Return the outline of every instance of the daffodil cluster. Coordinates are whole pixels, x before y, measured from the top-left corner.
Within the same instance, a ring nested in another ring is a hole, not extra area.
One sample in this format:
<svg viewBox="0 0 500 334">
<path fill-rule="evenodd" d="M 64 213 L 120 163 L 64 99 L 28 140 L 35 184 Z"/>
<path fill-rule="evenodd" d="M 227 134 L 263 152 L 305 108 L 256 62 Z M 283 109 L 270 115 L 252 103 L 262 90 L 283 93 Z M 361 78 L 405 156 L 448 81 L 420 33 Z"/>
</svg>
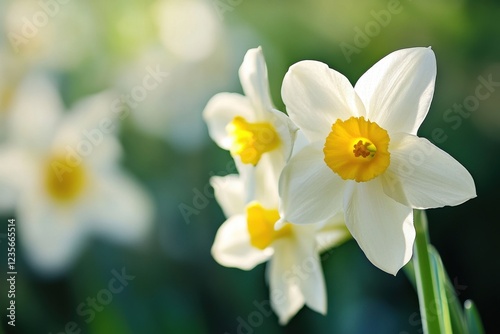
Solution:
<svg viewBox="0 0 500 334">
<path fill-rule="evenodd" d="M 466 169 L 449 155 L 425 139 L 417 136 L 417 130 L 427 115 L 432 99 L 436 75 L 436 60 L 431 48 L 413 48 L 396 51 L 383 58 L 365 73 L 353 87 L 345 76 L 318 61 L 302 61 L 291 66 L 282 83 L 282 95 L 289 117 L 274 108 L 270 98 L 266 67 L 261 48 L 248 50 L 239 73 L 245 95 L 222 93 L 211 98 L 204 112 L 210 135 L 220 147 L 229 150 L 236 162 L 240 174 L 211 178 L 215 194 L 227 218 L 217 233 L 212 250 L 213 256 L 220 264 L 247 270 L 269 259 L 268 269 L 271 303 L 282 323 L 286 323 L 304 304 L 321 313 L 326 313 L 325 289 L 318 252 L 339 244 L 352 235 L 368 258 L 378 268 L 395 275 L 411 258 L 415 234 L 412 209 L 426 209 L 459 204 L 475 196 L 474 181 Z M 311 268 L 306 276 L 299 279 L 293 275 L 293 267 Z"/>
</svg>

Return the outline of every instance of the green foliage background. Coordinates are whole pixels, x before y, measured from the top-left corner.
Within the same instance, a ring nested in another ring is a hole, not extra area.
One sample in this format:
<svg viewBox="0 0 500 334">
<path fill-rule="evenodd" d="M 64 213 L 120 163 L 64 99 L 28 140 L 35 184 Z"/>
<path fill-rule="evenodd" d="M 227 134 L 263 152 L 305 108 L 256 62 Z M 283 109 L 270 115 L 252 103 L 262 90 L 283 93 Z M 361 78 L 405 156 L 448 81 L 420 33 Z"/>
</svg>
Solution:
<svg viewBox="0 0 500 334">
<path fill-rule="evenodd" d="M 167 103 L 151 104 L 161 112 L 170 113 L 172 104 L 179 110 L 161 137 L 138 126 L 132 117 L 123 121 L 120 137 L 126 153 L 123 164 L 155 198 L 156 212 L 154 229 L 145 245 L 137 248 L 125 248 L 94 237 L 68 273 L 56 279 L 48 280 L 38 275 L 23 261 L 23 249 L 18 247 L 17 306 L 17 333 L 64 333 L 67 322 L 75 322 L 83 333 L 232 333 L 246 333 L 240 323 L 262 320 L 247 333 L 421 333 L 417 295 L 402 271 L 394 278 L 370 264 L 353 240 L 323 255 L 323 265 L 328 291 L 328 316 L 322 316 L 305 308 L 285 327 L 280 326 L 274 314 L 257 316 L 255 303 L 268 301 L 264 264 L 248 272 L 219 266 L 209 254 L 216 230 L 225 219 L 214 198 L 186 221 L 178 208 L 181 203 L 192 206 L 196 190 L 204 190 L 210 175 L 227 175 L 230 156 L 209 139 L 206 129 L 193 127 L 189 135 L 203 138 L 195 145 L 185 146 L 167 133 L 186 115 L 197 119 L 211 95 L 219 91 L 242 92 L 236 71 L 247 49 L 261 45 L 267 62 L 272 96 L 278 109 L 285 110 L 280 94 L 281 82 L 290 64 L 306 59 L 320 60 L 347 76 L 353 82 L 375 62 L 394 50 L 415 46 L 432 46 L 437 58 L 438 74 L 434 99 L 428 116 L 419 132 L 461 162 L 472 174 L 476 182 L 478 197 L 460 206 L 428 211 L 431 241 L 440 253 L 462 301 L 472 298 L 481 312 L 487 332 L 492 333 L 499 327 L 500 273 L 498 266 L 500 223 L 498 209 L 500 182 L 500 89 L 496 88 L 476 109 L 462 116 L 453 111 L 453 104 L 462 104 L 467 97 L 475 94 L 479 76 L 500 82 L 500 5 L 497 1 L 447 0 L 358 1 L 298 0 L 206 0 L 221 27 L 224 44 L 214 51 L 227 53 L 212 69 L 210 63 L 187 64 L 178 60 L 171 61 L 173 71 L 179 66 L 193 66 L 183 82 L 161 86 L 153 93 L 158 97 L 179 86 L 189 95 Z M 84 96 L 117 86 L 121 73 L 136 65 L 141 56 L 153 49 L 168 63 L 172 59 L 160 41 L 155 2 L 151 0 L 105 1 L 86 1 L 73 0 L 61 6 L 61 16 L 68 20 L 66 34 L 52 42 L 57 53 L 57 47 L 78 48 L 70 65 L 60 67 L 51 55 L 25 57 L 12 51 L 6 26 L 0 39 L 3 54 L 14 54 L 14 63 L 3 76 L 20 73 L 11 80 L 18 80 L 31 71 L 42 68 L 57 78 L 63 99 L 68 106 Z M 136 278 L 87 324 L 76 312 L 78 305 L 107 286 L 112 270 L 123 268 Z M 361 47 L 355 41 L 358 28 L 365 32 L 377 14 L 397 4 L 400 10 Z M 190 90 L 193 85 L 211 86 L 215 79 L 221 82 L 207 91 Z M 346 58 L 341 46 L 348 44 L 358 50 Z M 81 15 L 87 15 L 87 25 L 77 26 L 71 23 Z M 79 41 L 80 28 L 90 33 L 89 40 Z M 1 291 L 0 309 L 6 310 L 6 295 Z M 2 0 L 0 8 L 7 9 L 14 1 Z M 7 11 L 0 11 L 0 22 L 7 22 Z M 0 277 L 3 291 L 6 270 L 2 269 Z M 6 246 L 1 239 L 2 268 Z M 1 216 L 3 223 L 16 212 Z M 73 7 L 78 5 L 86 10 L 82 13 Z M 1 311 L 3 326 L 7 320 Z"/>
</svg>

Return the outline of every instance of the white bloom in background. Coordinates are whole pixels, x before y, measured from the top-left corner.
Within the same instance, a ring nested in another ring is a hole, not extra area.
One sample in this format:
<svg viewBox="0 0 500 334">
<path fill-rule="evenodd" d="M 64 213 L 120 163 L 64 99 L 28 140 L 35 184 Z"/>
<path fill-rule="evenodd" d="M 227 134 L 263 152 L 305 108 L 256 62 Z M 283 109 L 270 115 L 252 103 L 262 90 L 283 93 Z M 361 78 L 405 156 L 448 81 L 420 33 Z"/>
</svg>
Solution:
<svg viewBox="0 0 500 334">
<path fill-rule="evenodd" d="M 151 200 L 138 183 L 132 180 L 119 166 L 121 148 L 115 134 L 117 126 L 110 117 L 109 108 L 112 97 L 105 93 L 90 97 L 75 105 L 72 111 L 63 114 L 63 109 L 58 95 L 51 83 L 41 77 L 31 77 L 22 84 L 15 99 L 7 121 L 7 140 L 0 148 L 0 185 L 3 195 L 8 194 L 13 200 L 19 232 L 18 238 L 24 249 L 28 262 L 42 274 L 55 275 L 64 271 L 81 251 L 88 236 L 100 234 L 113 240 L 126 243 L 138 242 L 145 237 L 151 227 L 153 211 Z"/>
<path fill-rule="evenodd" d="M 283 81 L 282 94 L 289 116 L 300 128 L 311 143 L 290 160 L 280 179 L 280 193 L 286 221 L 297 224 L 304 224 L 323 221 L 343 210 L 346 225 L 370 261 L 384 271 L 394 274 L 411 258 L 415 232 L 413 225 L 412 208 L 425 209 L 460 204 L 475 196 L 474 181 L 466 169 L 449 155 L 425 139 L 415 136 L 427 113 L 433 96 L 436 73 L 435 55 L 430 48 L 411 48 L 393 52 L 378 62 L 359 79 L 354 88 L 343 75 L 316 61 L 303 61 L 291 66 Z"/>
<path fill-rule="evenodd" d="M 277 184 L 278 179 L 272 179 L 273 176 L 278 177 L 292 151 L 293 143 L 295 137 L 296 127 L 285 114 L 274 108 L 270 97 L 267 70 L 261 47 L 248 50 L 239 71 L 239 75 L 245 96 L 234 93 L 220 93 L 214 96 L 208 103 L 203 113 L 204 118 L 207 123 L 211 138 L 222 148 L 230 151 L 236 162 L 240 171 L 249 176 L 252 172 L 245 172 L 244 169 L 253 170 L 256 178 L 268 179 L 268 184 Z M 258 168 L 261 163 L 271 167 L 274 172 L 270 173 L 266 169 Z"/>
<path fill-rule="evenodd" d="M 212 255 L 220 265 L 248 270 L 263 262 L 268 261 L 267 273 L 270 290 L 271 306 L 277 314 L 281 324 L 285 324 L 305 305 L 320 313 L 325 314 L 327 308 L 325 283 L 318 253 L 340 243 L 351 237 L 344 224 L 342 215 L 338 215 L 321 224 L 295 225 L 283 222 L 277 230 L 275 224 L 281 218 L 278 210 L 279 200 L 277 196 L 277 183 L 271 184 L 261 179 L 257 181 L 256 187 L 264 187 L 262 194 L 266 194 L 266 190 L 275 196 L 256 197 L 251 202 L 247 202 L 247 186 L 244 176 L 229 175 L 224 177 L 211 177 L 211 183 L 215 190 L 215 195 L 227 218 L 217 232 L 212 249 Z M 269 174 L 274 172 L 274 167 L 265 162 L 263 166 Z"/>
<path fill-rule="evenodd" d="M 236 71 L 240 62 L 239 58 L 243 47 L 232 43 L 231 38 L 237 32 L 225 30 L 209 0 L 160 0 L 155 2 L 148 8 L 157 29 L 158 43 L 147 47 L 133 61 L 123 68 L 115 82 L 116 86 L 126 95 L 130 95 L 128 104 L 131 109 L 131 118 L 139 128 L 147 133 L 166 140 L 173 148 L 183 152 L 199 150 L 207 144 L 206 135 L 206 127 L 201 114 L 208 100 L 216 93 L 225 90 L 233 84 L 232 74 Z M 147 68 L 159 68 L 161 72 L 168 73 L 155 83 L 144 86 L 143 82 L 147 81 Z M 241 44 L 245 44 L 246 38 L 239 35 Z M 128 29 L 136 30 L 134 25 L 127 24 Z M 145 89 L 142 95 L 139 90 L 141 86 Z"/>
<path fill-rule="evenodd" d="M 197 150 L 206 145 L 206 126 L 201 116 L 202 111 L 210 97 L 222 89 L 229 76 L 228 69 L 218 64 L 217 59 L 209 59 L 206 63 L 189 63 L 176 61 L 171 54 L 167 53 L 161 48 L 144 51 L 137 59 L 126 66 L 115 81 L 115 88 L 121 91 L 120 97 L 128 107 L 129 111 L 122 113 L 121 118 L 128 118 L 141 130 L 156 137 L 164 139 L 173 147 L 183 152 Z"/>
<path fill-rule="evenodd" d="M 217 17 L 209 1 L 199 0 L 161 0 L 156 3 L 154 12 L 157 17 L 157 21 L 159 26 L 159 34 L 162 42 L 169 51 L 180 59 L 191 62 L 201 61 L 211 56 L 220 42 L 220 37 L 222 28 L 222 23 Z"/>
<path fill-rule="evenodd" d="M 11 53 L 5 49 L 5 46 L 0 43 L 0 142 L 5 135 L 5 131 L 2 127 L 4 126 L 6 115 L 7 115 L 21 78 L 25 70 Z"/>
<path fill-rule="evenodd" d="M 74 68 L 94 50 L 99 35 L 98 31 L 99 27 L 95 20 L 91 6 L 86 2 L 71 1 L 67 2 L 42 2 L 34 0 L 9 1 L 4 11 L 0 12 L 1 21 L 4 26 L 6 45 L 23 67 L 39 66 L 60 69 Z"/>
</svg>

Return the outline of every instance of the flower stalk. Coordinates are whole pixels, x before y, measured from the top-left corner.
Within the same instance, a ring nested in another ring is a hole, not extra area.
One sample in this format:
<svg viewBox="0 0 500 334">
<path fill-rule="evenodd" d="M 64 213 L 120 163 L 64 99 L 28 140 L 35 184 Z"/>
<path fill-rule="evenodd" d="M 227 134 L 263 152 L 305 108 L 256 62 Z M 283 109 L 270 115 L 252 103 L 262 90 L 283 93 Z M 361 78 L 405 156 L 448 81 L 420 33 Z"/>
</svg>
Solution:
<svg viewBox="0 0 500 334">
<path fill-rule="evenodd" d="M 414 247 L 414 255 L 413 262 L 409 262 L 404 269 L 412 285 L 417 289 L 419 300 L 423 329 L 425 334 L 440 333 L 469 334 L 484 334 L 484 329 L 478 312 L 471 300 L 467 300 L 463 308 L 462 307 L 455 291 L 455 287 L 446 272 L 444 266 L 437 250 L 430 244 L 427 229 L 427 220 L 424 211 L 414 210 L 414 221 L 416 232 L 416 239 Z"/>
<path fill-rule="evenodd" d="M 433 271 L 431 265 L 431 261 L 428 249 L 429 239 L 427 229 L 427 221 L 425 212 L 414 209 L 414 222 L 416 233 L 416 237 L 414 247 L 414 255 L 413 259 L 418 296 L 423 329 L 425 334 L 440 334 L 440 323 L 438 309 L 437 296 L 434 287 L 435 278 L 433 276 Z"/>
</svg>

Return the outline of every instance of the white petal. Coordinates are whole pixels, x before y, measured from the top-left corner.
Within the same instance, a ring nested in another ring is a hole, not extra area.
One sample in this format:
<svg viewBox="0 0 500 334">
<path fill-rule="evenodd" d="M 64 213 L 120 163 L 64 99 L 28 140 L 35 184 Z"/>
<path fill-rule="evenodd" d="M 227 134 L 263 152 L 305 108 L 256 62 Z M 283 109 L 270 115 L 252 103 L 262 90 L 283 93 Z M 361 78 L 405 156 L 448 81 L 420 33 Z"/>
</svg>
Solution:
<svg viewBox="0 0 500 334">
<path fill-rule="evenodd" d="M 320 259 L 316 252 L 310 255 L 306 258 L 301 260 L 301 268 L 305 274 L 306 278 L 307 279 L 301 280 L 301 288 L 305 297 L 305 302 L 308 307 L 321 314 L 325 315 L 327 311 L 327 306 L 326 287 Z"/>
<path fill-rule="evenodd" d="M 394 275 L 410 260 L 412 253 L 412 248 L 415 237 L 415 231 L 413 225 L 412 209 L 397 202 L 384 194 L 380 180 L 377 178 L 369 182 L 357 183 L 351 180 L 346 187 L 344 209 L 345 207 L 346 224 L 352 234 L 365 254 L 372 263 L 379 268 Z"/>
<path fill-rule="evenodd" d="M 142 241 L 150 230 L 152 226 L 154 210 L 151 198 L 136 181 L 124 173 L 119 171 L 95 176 L 99 178 L 94 183 L 96 187 L 88 196 L 86 206 L 87 210 L 86 217 L 87 223 L 95 233 L 104 235 L 106 237 L 116 241 L 130 243 Z"/>
<path fill-rule="evenodd" d="M 451 156 L 431 143 L 427 139 L 405 134 L 396 134 L 391 139 L 391 164 L 383 176 L 385 193 L 400 203 L 414 208 L 423 209 L 441 207 L 447 205 L 458 205 L 476 196 L 476 192 L 473 178 L 467 170 Z"/>
<path fill-rule="evenodd" d="M 294 276 L 292 269 L 296 262 L 293 257 L 293 253 L 289 253 L 288 250 L 293 251 L 293 247 L 278 247 L 274 255 L 270 261 L 267 268 L 268 272 L 270 287 L 270 298 L 272 307 L 279 319 L 279 323 L 283 325 L 287 323 L 303 306 L 305 302 L 305 298 L 301 288 L 300 279 Z"/>
<path fill-rule="evenodd" d="M 363 116 L 365 112 L 361 101 L 355 92 L 351 84 L 346 77 L 336 71 L 329 68 L 326 64 L 316 61 L 301 61 L 291 66 L 284 78 L 282 89 L 282 97 L 290 117 L 295 124 L 302 130 L 309 141 L 324 141 L 331 130 L 332 124 L 338 119 L 347 119 L 353 116 Z"/>
<path fill-rule="evenodd" d="M 323 160 L 324 155 L 322 149 L 323 143 L 314 143 L 305 147 L 293 157 L 290 160 L 283 170 L 279 182 L 279 192 L 281 199 L 280 210 L 283 220 L 296 224 L 300 224 L 319 223 L 333 216 L 342 209 L 342 194 L 343 186 L 345 182 L 326 165 Z"/>
<path fill-rule="evenodd" d="M 317 227 L 310 225 L 294 226 L 295 234 L 294 244 L 292 244 L 294 256 L 299 269 L 295 271 L 300 280 L 301 290 L 305 298 L 305 302 L 308 307 L 324 315 L 327 310 L 326 289 L 323 272 L 317 248 L 317 244 L 316 233 Z"/>
<path fill-rule="evenodd" d="M 117 115 L 111 112 L 111 107 L 114 96 L 111 92 L 103 92 L 83 99 L 75 104 L 71 111 L 66 116 L 54 136 L 51 150 L 62 152 L 67 160 L 74 164 L 78 164 L 83 161 L 97 169 L 106 170 L 115 165 L 122 156 L 122 149 L 116 136 L 119 125 Z"/>
<path fill-rule="evenodd" d="M 320 226 L 316 235 L 317 249 L 318 252 L 322 252 L 339 245 L 351 238 L 351 235 L 345 224 L 344 216 L 344 212 L 340 212 L 334 216 L 323 223 L 318 225 Z"/>
<path fill-rule="evenodd" d="M 326 290 L 323 273 L 318 254 L 316 250 L 315 229 L 312 225 L 306 226 L 294 226 L 295 237 L 289 238 L 277 239 L 273 244 L 275 252 L 270 262 L 269 269 L 271 288 L 271 302 L 280 319 L 280 323 L 284 324 L 301 308 L 304 303 L 309 307 L 319 313 L 325 314 L 327 306 L 326 297 Z"/>
<path fill-rule="evenodd" d="M 115 167 L 119 163 L 123 155 L 123 149 L 117 137 L 113 135 L 107 134 L 93 143 L 81 139 L 78 144 L 67 142 L 66 146 L 63 141 L 54 142 L 54 146 L 59 148 L 63 146 L 66 154 L 66 159 L 73 159 L 70 161 L 76 161 L 77 157 L 80 157 L 87 164 L 91 166 L 94 170 L 98 170 L 101 172 L 106 172 Z M 87 146 L 84 145 L 88 145 L 90 153 L 87 154 Z M 94 139 L 98 138 L 97 135 Z M 82 144 L 86 142 L 88 144 Z"/>
<path fill-rule="evenodd" d="M 298 130 L 296 133 L 296 137 L 293 145 L 293 149 L 292 156 L 296 154 L 303 148 L 309 144 L 309 142 L 307 138 L 305 136 L 303 132 L 304 131 Z"/>
<path fill-rule="evenodd" d="M 292 152 L 296 134 L 298 130 L 296 126 L 287 115 L 277 110 L 273 109 L 268 113 L 269 120 L 273 125 L 279 135 L 281 141 L 281 145 L 278 149 L 282 152 L 285 162 L 290 158 Z"/>
<path fill-rule="evenodd" d="M 402 49 L 391 53 L 372 66 L 358 81 L 355 86 L 355 90 L 363 101 L 369 119 L 376 122 L 390 132 L 403 132 L 415 134 L 428 112 L 434 91 L 436 72 L 436 60 L 433 51 L 429 48 L 419 48 Z"/>
<path fill-rule="evenodd" d="M 97 139 L 96 131 L 100 132 L 103 136 L 111 133 L 116 134 L 120 124 L 117 113 L 113 111 L 114 102 L 119 99 L 117 97 L 118 94 L 110 91 L 106 91 L 83 98 L 75 103 L 65 118 L 60 131 L 67 132 L 73 131 L 80 136 L 89 139 L 93 134 Z"/>
<path fill-rule="evenodd" d="M 38 197 L 28 195 L 19 202 L 17 225 L 19 229 L 19 238 L 25 252 L 28 262 L 38 271 L 42 274 L 48 276 L 55 276 L 65 272 L 80 253 L 86 240 L 87 235 L 84 223 L 80 220 L 81 216 L 75 215 L 71 210 L 59 209 Z"/>
<path fill-rule="evenodd" d="M 261 47 L 258 47 L 247 51 L 242 64 L 239 70 L 239 77 L 245 94 L 249 99 L 258 115 L 263 113 L 267 110 L 271 110 L 273 106 L 270 96 L 267 68 Z"/>
<path fill-rule="evenodd" d="M 30 76 L 21 84 L 13 101 L 7 120 L 8 138 L 18 145 L 31 148 L 40 149 L 45 149 L 54 135 L 54 131 L 63 114 L 63 106 L 54 83 L 44 76 L 39 74 L 35 74 Z"/>
<path fill-rule="evenodd" d="M 246 201 L 255 200 L 261 203 L 264 207 L 271 208 L 279 208 L 279 196 L 278 187 L 280 174 L 285 165 L 285 159 L 282 154 L 278 154 L 271 152 L 267 154 L 263 155 L 256 167 L 250 166 L 252 170 L 246 169 L 253 174 L 249 174 L 248 182 L 245 187 L 252 191 L 248 193 L 250 197 Z"/>
<path fill-rule="evenodd" d="M 222 209 L 226 217 L 228 217 L 239 214 L 243 214 L 245 211 L 245 191 L 243 179 L 239 175 L 231 174 L 222 177 L 218 176 L 214 176 L 210 178 L 210 184 L 214 189 L 215 198 Z"/>
<path fill-rule="evenodd" d="M 245 215 L 237 215 L 231 217 L 223 223 L 217 232 L 211 252 L 215 260 L 220 264 L 227 267 L 235 267 L 245 270 L 249 270 L 253 268 L 257 265 L 268 260 L 273 253 L 272 247 L 264 250 L 257 249 L 250 244 L 250 238 L 247 227 Z"/>
<path fill-rule="evenodd" d="M 237 116 L 241 116 L 248 121 L 254 121 L 255 117 L 255 112 L 247 97 L 233 93 L 219 93 L 211 98 L 203 112 L 203 117 L 207 124 L 210 137 L 222 148 L 227 150 L 231 147 L 232 140 L 228 135 L 226 128 L 229 123 Z"/>
<path fill-rule="evenodd" d="M 256 166 L 241 163 L 237 157 L 235 160 L 243 183 L 244 193 L 244 202 L 257 201 L 266 208 L 278 208 L 279 204 L 279 197 L 278 188 L 279 178 L 285 164 L 285 160 L 281 152 L 276 151 L 264 154 Z"/>
<path fill-rule="evenodd" d="M 37 156 L 32 154 L 27 150 L 20 149 L 12 145 L 5 145 L 0 148 L 0 187 L 5 196 L 12 199 L 17 197 L 21 191 L 25 191 L 30 192 L 35 182 L 39 172 L 40 166 L 39 167 L 40 161 Z M 0 206 L 1 208 L 6 203 L 1 203 Z"/>
</svg>

